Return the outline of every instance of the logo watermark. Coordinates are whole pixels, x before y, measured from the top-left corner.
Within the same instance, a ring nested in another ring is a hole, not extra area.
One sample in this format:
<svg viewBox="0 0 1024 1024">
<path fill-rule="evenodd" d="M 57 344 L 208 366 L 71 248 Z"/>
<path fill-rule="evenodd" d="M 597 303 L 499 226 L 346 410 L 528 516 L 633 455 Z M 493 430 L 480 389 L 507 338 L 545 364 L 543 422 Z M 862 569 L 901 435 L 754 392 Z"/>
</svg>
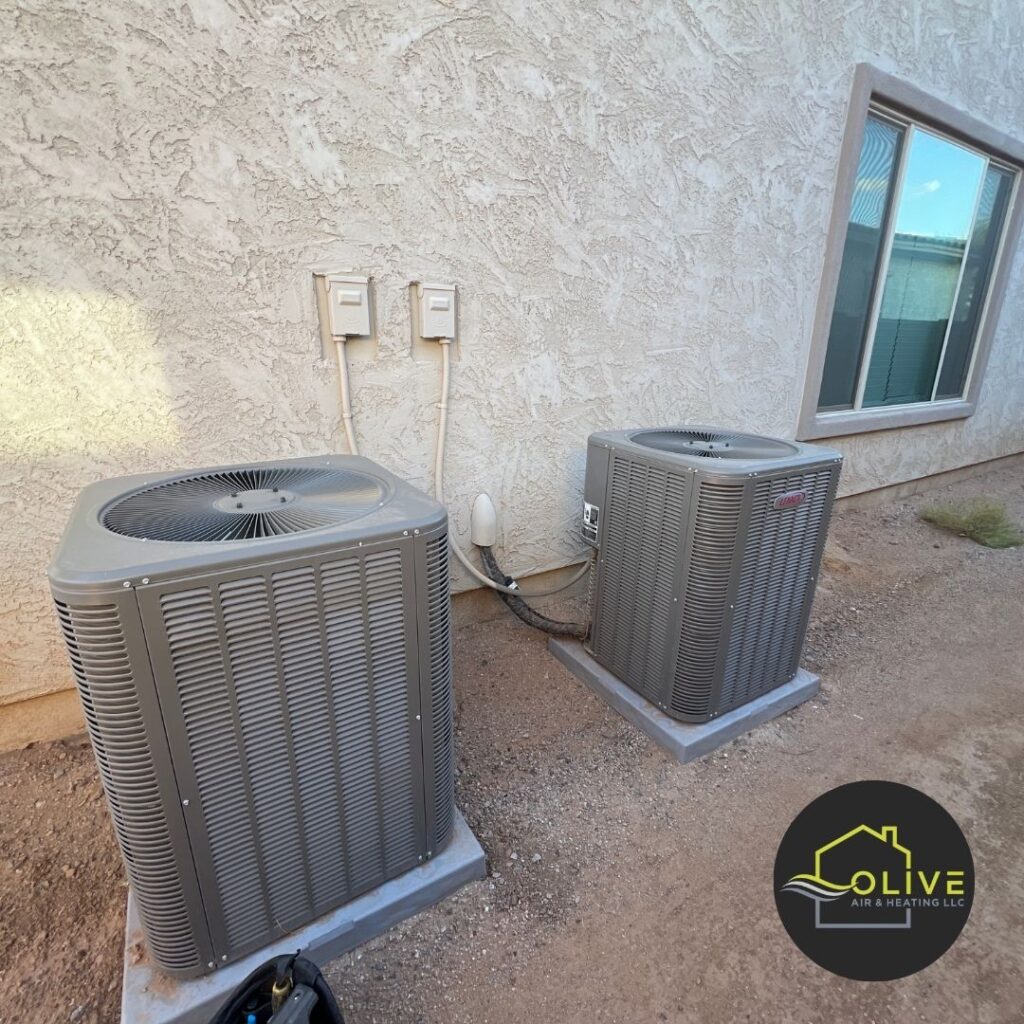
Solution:
<svg viewBox="0 0 1024 1024">
<path fill-rule="evenodd" d="M 838 975 L 863 980 L 889 980 L 911 974 L 931 964 L 952 945 L 968 918 L 973 897 L 974 869 L 968 844 L 957 824 L 939 804 L 918 790 L 894 782 L 864 781 L 841 786 L 816 799 L 798 815 L 780 843 L 775 868 L 776 903 L 784 926 L 799 948 L 815 962 Z"/>
</svg>

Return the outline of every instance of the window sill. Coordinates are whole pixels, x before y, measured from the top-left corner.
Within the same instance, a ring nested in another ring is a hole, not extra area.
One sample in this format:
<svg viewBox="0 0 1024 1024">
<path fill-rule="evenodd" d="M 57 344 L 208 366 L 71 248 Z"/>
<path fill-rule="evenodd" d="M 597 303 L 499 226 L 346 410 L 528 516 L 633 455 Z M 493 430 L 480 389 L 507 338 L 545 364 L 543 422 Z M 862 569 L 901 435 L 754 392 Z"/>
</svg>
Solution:
<svg viewBox="0 0 1024 1024">
<path fill-rule="evenodd" d="M 866 410 L 847 410 L 830 413 L 816 413 L 803 423 L 798 434 L 798 439 L 808 441 L 826 438 L 893 429 L 966 418 L 974 413 L 976 403 L 961 399 L 905 406 Z"/>
</svg>

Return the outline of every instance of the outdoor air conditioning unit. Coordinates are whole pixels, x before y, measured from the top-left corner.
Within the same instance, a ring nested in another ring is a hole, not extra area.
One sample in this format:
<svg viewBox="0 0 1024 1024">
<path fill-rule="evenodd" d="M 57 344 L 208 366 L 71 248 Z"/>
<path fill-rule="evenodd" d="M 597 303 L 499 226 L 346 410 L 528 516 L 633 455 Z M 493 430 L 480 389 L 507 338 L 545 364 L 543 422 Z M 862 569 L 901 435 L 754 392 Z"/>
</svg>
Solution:
<svg viewBox="0 0 1024 1024">
<path fill-rule="evenodd" d="M 432 857 L 447 840 L 454 821 L 450 639 L 445 510 L 440 504 L 366 459 L 346 455 L 127 478 L 90 485 L 81 494 L 50 570 L 51 585 L 126 868 L 153 958 L 159 966 L 178 975 L 199 975 L 256 949 Z"/>
<path fill-rule="evenodd" d="M 597 433 L 589 438 L 582 528 L 585 539 L 599 549 L 588 650 L 599 663 L 674 719 L 702 723 L 789 681 L 796 674 L 841 465 L 841 455 L 823 447 L 702 427 L 676 427 Z"/>
</svg>

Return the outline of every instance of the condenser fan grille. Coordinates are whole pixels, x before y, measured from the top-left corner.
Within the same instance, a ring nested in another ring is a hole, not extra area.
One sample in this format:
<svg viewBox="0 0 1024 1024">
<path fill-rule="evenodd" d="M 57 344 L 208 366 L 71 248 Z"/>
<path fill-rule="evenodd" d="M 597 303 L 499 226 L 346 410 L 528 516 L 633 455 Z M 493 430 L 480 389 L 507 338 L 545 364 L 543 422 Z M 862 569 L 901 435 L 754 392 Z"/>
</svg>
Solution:
<svg viewBox="0 0 1024 1024">
<path fill-rule="evenodd" d="M 631 440 L 638 444 L 651 449 L 702 458 L 746 460 L 771 459 L 792 456 L 797 448 L 782 441 L 751 435 L 720 431 L 681 429 L 661 429 L 640 431 L 632 435 Z"/>
<path fill-rule="evenodd" d="M 347 470 L 313 467 L 278 467 L 268 466 L 208 473 L 162 483 L 125 495 L 106 508 L 101 517 L 104 527 L 118 534 L 145 540 L 193 542 L 218 542 L 267 538 L 338 525 L 367 514 L 380 505 L 384 498 L 384 487 L 370 475 Z"/>
</svg>

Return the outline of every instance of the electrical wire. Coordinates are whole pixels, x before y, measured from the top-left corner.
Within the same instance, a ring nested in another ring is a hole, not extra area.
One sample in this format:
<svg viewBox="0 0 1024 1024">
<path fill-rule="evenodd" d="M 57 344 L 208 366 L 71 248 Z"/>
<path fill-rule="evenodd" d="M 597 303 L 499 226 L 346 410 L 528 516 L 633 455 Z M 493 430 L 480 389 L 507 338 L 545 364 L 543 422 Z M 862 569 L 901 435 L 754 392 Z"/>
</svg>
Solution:
<svg viewBox="0 0 1024 1024">
<path fill-rule="evenodd" d="M 439 338 L 442 356 L 442 373 L 438 437 L 435 456 L 434 477 L 435 496 L 439 502 L 444 503 L 443 472 L 446 441 L 451 369 L 450 351 L 451 339 Z M 462 549 L 457 545 L 453 533 L 449 530 L 449 545 L 464 568 L 480 583 L 502 594 L 526 598 L 547 596 L 563 591 L 585 577 L 590 572 L 591 558 L 567 581 L 555 587 L 525 594 L 516 587 L 509 586 L 492 579 L 476 568 Z"/>
<path fill-rule="evenodd" d="M 352 455 L 359 455 L 354 429 L 351 399 L 351 391 L 346 350 L 346 339 L 336 338 L 336 344 L 341 403 L 341 411 L 343 426 L 349 450 Z"/>
</svg>

